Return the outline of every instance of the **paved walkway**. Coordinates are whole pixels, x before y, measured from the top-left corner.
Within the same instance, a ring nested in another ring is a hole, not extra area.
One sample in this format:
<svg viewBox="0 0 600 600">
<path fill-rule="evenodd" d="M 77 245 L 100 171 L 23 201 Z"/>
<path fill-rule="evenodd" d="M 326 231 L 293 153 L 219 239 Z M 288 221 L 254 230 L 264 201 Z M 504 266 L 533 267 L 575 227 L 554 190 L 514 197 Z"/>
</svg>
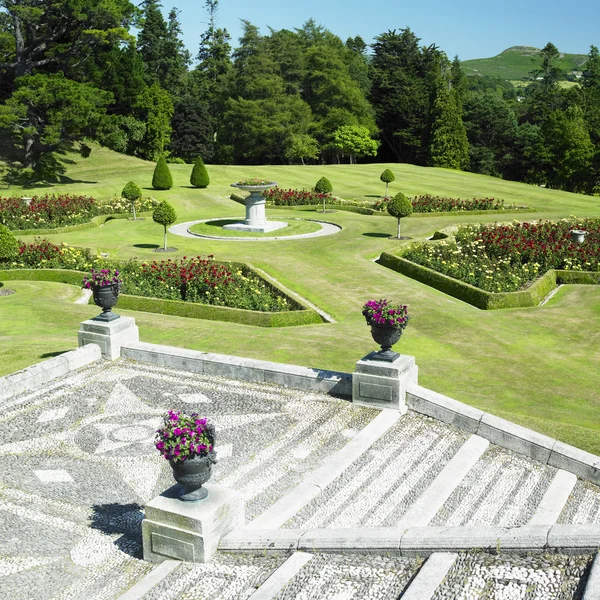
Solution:
<svg viewBox="0 0 600 600">
<path fill-rule="evenodd" d="M 304 219 L 321 224 L 321 230 L 311 233 L 286 236 L 252 237 L 220 236 L 213 236 L 191 233 L 188 229 L 195 224 L 208 222 L 206 220 L 197 220 L 178 224 L 169 228 L 169 232 L 183 237 L 240 242 L 249 241 L 260 241 L 293 240 L 320 237 L 332 235 L 340 232 L 342 228 L 336 224 L 315 220 L 317 219 Z M 220 220 L 218 219 L 209 219 L 212 220 Z"/>
<path fill-rule="evenodd" d="M 410 412 L 382 426 L 383 412 L 326 396 L 262 384 L 234 381 L 121 360 L 111 363 L 103 361 L 55 381 L 43 390 L 16 397 L 0 405 L 0 592 L 12 600 L 79 599 L 117 599 L 156 567 L 141 560 L 141 522 L 145 503 L 173 483 L 171 469 L 153 447 L 153 434 L 167 408 L 201 412 L 216 424 L 218 463 L 213 480 L 243 493 L 247 523 L 255 520 L 320 471 L 324 476 L 304 503 L 280 525 L 282 534 L 291 527 L 346 528 L 395 526 L 429 490 L 441 490 L 440 508 L 432 512 L 431 525 L 521 525 L 529 522 L 561 472 L 491 445 L 479 447 L 480 457 L 454 482 L 446 476 L 475 438 L 448 426 Z M 274 556 L 219 553 L 208 565 L 181 564 L 145 593 L 144 599 L 276 599 L 396 600 L 423 565 L 421 560 L 390 556 L 360 556 L 352 553 L 322 554 L 310 552 Z M 536 557 L 493 557 L 475 553 L 442 560 L 445 569 L 433 586 L 436 599 L 494 599 L 515 598 L 549 600 L 574 598 L 593 555 Z M 600 489 L 580 481 L 554 512 L 562 523 L 600 523 Z M 429 560 L 433 573 L 438 562 L 434 554 Z"/>
</svg>

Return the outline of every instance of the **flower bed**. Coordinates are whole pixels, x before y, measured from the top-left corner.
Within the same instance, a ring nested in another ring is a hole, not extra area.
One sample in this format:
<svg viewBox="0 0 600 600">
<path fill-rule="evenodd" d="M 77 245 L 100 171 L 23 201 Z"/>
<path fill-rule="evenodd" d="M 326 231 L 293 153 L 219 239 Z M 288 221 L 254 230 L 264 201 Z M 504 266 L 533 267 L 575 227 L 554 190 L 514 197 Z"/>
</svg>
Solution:
<svg viewBox="0 0 600 600">
<path fill-rule="evenodd" d="M 410 245 L 401 255 L 405 259 L 489 292 L 511 292 L 523 289 L 550 269 L 584 271 L 600 271 L 600 219 L 569 220 L 555 222 L 525 223 L 497 226 L 466 226 L 459 229 L 456 235 L 456 242 L 424 243 Z M 571 241 L 569 233 L 573 229 L 585 229 L 588 233 L 585 243 L 579 244 Z"/>
<path fill-rule="evenodd" d="M 59 268 L 78 270 L 85 270 L 90 268 L 94 261 L 89 250 L 69 246 L 65 243 L 58 245 L 44 239 L 36 238 L 33 243 L 19 242 L 19 255 L 10 261 L 0 261 L 0 269 L 14 269 L 31 268 L 35 269 L 50 268 L 54 269 Z"/>
<path fill-rule="evenodd" d="M 265 191 L 263 195 L 268 203 L 278 206 L 316 205 L 322 204 L 324 199 L 329 204 L 340 202 L 328 193 L 319 193 L 313 190 L 305 190 L 283 189 L 275 187 Z"/>
<path fill-rule="evenodd" d="M 499 210 L 514 209 L 518 207 L 514 204 L 504 207 L 504 200 L 492 198 L 474 198 L 470 200 L 457 198 L 434 196 L 429 194 L 410 198 L 414 213 L 452 212 Z M 387 197 L 374 202 L 374 209 L 382 211 L 386 211 L 389 200 Z"/>
<path fill-rule="evenodd" d="M 90 196 L 56 195 L 33 196 L 28 203 L 20 197 L 0 198 L 0 222 L 13 230 L 26 230 L 49 229 L 72 225 L 76 225 L 88 222 L 92 218 L 99 215 L 126 213 L 131 210 L 131 203 L 127 200 L 118 196 L 105 201 L 98 201 Z M 152 198 L 143 198 L 136 202 L 136 209 L 142 211 L 151 209 L 154 204 Z"/>
</svg>

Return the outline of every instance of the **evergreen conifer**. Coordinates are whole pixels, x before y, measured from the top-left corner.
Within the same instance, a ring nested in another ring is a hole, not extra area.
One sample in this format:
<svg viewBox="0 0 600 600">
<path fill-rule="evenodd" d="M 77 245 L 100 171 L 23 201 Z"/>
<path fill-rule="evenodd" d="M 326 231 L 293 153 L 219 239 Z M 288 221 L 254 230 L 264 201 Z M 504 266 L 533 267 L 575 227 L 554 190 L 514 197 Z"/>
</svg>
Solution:
<svg viewBox="0 0 600 600">
<path fill-rule="evenodd" d="M 173 185 L 173 180 L 169 168 L 163 155 L 158 158 L 155 169 L 152 181 L 152 187 L 157 190 L 169 190 Z"/>
<path fill-rule="evenodd" d="M 201 157 L 198 157 L 194 165 L 190 178 L 190 182 L 193 187 L 200 188 L 205 188 L 209 186 L 210 181 L 208 172 Z"/>
</svg>

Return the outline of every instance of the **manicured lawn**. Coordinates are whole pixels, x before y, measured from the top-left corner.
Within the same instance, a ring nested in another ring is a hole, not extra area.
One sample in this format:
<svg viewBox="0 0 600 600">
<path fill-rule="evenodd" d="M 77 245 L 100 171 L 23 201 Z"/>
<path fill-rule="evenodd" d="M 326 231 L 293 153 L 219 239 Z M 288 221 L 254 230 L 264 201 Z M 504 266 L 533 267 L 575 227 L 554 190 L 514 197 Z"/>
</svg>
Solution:
<svg viewBox="0 0 600 600">
<path fill-rule="evenodd" d="M 395 349 L 416 356 L 421 385 L 600 454 L 600 368 L 600 286 L 565 286 L 543 307 L 483 312 L 372 262 L 383 251 L 392 251 L 404 242 L 387 239 L 395 230 L 395 220 L 385 216 L 366 216 L 340 211 L 327 215 L 327 220 L 342 225 L 342 231 L 334 236 L 299 240 L 247 243 L 185 238 L 169 234 L 169 244 L 180 250 L 171 256 L 215 254 L 216 259 L 245 261 L 260 268 L 332 315 L 337 323 L 277 329 L 268 329 L 124 311 L 136 318 L 143 341 L 351 372 L 356 361 L 375 347 L 359 310 L 367 299 L 386 297 L 408 305 L 413 319 Z M 390 185 L 390 194 L 400 191 L 413 195 L 428 193 L 466 198 L 492 196 L 533 208 L 532 214 L 418 216 L 402 220 L 402 233 L 418 241 L 436 231 L 458 223 L 579 216 L 600 216 L 599 199 L 464 173 L 395 164 L 364 165 L 244 167 L 208 166 L 212 184 L 205 191 L 188 187 L 191 165 L 171 165 L 176 187 L 166 192 L 147 192 L 157 198 L 170 200 L 178 212 L 178 222 L 241 215 L 240 205 L 229 199 L 229 183 L 244 177 L 272 178 L 283 188 L 310 188 L 323 174 L 332 181 L 335 196 L 364 199 L 384 193 L 379 174 L 387 167 L 393 170 L 397 180 Z M 95 315 L 96 307 L 72 304 L 80 291 L 69 285 L 32 282 L 5 282 L 18 293 L 0 299 L 0 376 L 38 361 L 44 354 L 74 348 L 79 321 Z M 162 227 L 147 219 L 143 221 L 111 221 L 95 229 L 45 236 L 52 240 L 96 248 L 117 258 L 157 259 L 151 247 L 162 243 Z M 94 148 L 91 158 L 73 164 L 68 175 L 79 182 L 55 187 L 55 191 L 70 191 L 99 197 L 113 195 L 131 178 L 148 187 L 154 165 Z M 289 218 L 293 211 L 268 209 L 268 217 Z M 299 216 L 319 219 L 317 211 L 298 212 Z"/>
<path fill-rule="evenodd" d="M 238 223 L 240 219 L 219 219 L 203 223 L 198 223 L 190 227 L 188 231 L 203 235 L 223 237 L 250 237 L 254 238 L 259 237 L 283 237 L 311 233 L 321 230 L 321 226 L 316 222 L 307 220 L 285 219 L 281 218 L 280 221 L 288 220 L 287 227 L 271 232 L 263 233 L 240 231 L 223 229 L 223 225 Z"/>
</svg>

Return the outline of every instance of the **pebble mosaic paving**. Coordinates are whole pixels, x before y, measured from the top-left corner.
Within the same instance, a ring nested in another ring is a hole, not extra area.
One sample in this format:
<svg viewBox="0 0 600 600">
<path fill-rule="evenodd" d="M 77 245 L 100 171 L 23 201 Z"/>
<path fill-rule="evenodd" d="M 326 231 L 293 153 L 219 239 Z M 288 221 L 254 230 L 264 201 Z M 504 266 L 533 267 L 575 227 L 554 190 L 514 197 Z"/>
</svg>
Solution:
<svg viewBox="0 0 600 600">
<path fill-rule="evenodd" d="M 574 524 L 600 523 L 600 488 L 588 482 L 578 481 L 575 486 L 558 520 L 559 523 Z"/>
<path fill-rule="evenodd" d="M 492 445 L 469 472 L 431 522 L 430 526 L 488 526 L 493 525 L 509 527 L 525 525 L 532 516 L 556 473 L 555 469 Z"/>
<path fill-rule="evenodd" d="M 394 526 L 398 520 L 431 483 L 468 437 L 429 418 L 408 413 L 315 499 L 285 524 L 282 528 L 328 528 Z"/>
<path fill-rule="evenodd" d="M 153 447 L 154 433 L 167 409 L 179 409 L 209 417 L 216 424 L 218 461 L 211 480 L 242 492 L 249 523 L 353 438 L 378 415 L 379 411 L 330 397 L 269 385 L 228 380 L 122 360 L 110 363 L 101 361 L 49 384 L 45 388 L 0 403 L 0 596 L 18 600 L 108 600 L 117 598 L 155 567 L 141 560 L 141 524 L 144 504 L 174 483 L 169 465 Z M 433 481 L 469 436 L 427 417 L 408 412 L 317 497 L 283 527 L 363 527 L 394 526 Z M 491 446 L 446 501 L 430 525 L 523 525 L 530 519 L 557 470 Z M 564 557 L 525 559 L 462 555 L 435 598 L 556 600 L 575 599 L 588 558 Z M 395 557 L 345 555 L 315 555 L 280 593 L 277 600 L 300 598 L 313 600 L 398 599 L 419 566 L 417 561 Z M 218 554 L 209 565 L 183 564 L 145 596 L 144 600 L 245 599 L 285 561 L 285 557 Z M 578 481 L 561 516 L 561 523 L 600 523 L 600 489 Z M 458 581 L 467 582 L 463 596 L 452 595 Z"/>
<path fill-rule="evenodd" d="M 525 557 L 506 555 L 492 555 L 481 553 L 460 554 L 431 600 L 580 600 L 586 580 L 588 567 L 593 557 L 589 555 L 573 556 L 551 555 L 547 556 Z"/>
</svg>

